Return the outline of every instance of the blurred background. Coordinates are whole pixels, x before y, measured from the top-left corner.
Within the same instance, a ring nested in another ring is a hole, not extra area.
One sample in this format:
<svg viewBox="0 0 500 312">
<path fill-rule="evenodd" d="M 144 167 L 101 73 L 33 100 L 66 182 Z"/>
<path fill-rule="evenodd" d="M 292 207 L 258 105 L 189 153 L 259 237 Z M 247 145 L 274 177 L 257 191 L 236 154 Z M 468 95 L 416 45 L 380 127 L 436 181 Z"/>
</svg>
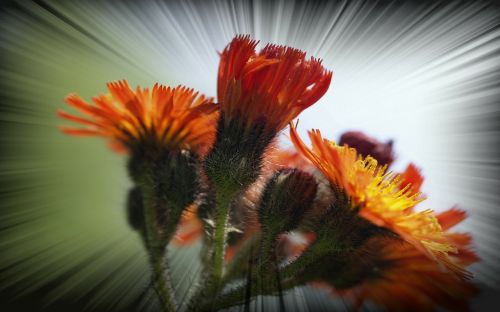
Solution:
<svg viewBox="0 0 500 312">
<path fill-rule="evenodd" d="M 467 1 L 238 1 L 14 1 L 1 4 L 0 13 L 0 122 L 1 174 L 0 227 L 0 298 L 5 311 L 37 310 L 57 311 L 154 309 L 154 303 L 147 304 L 149 276 L 146 257 L 139 238 L 127 225 L 124 204 L 130 183 L 126 175 L 125 158 L 110 151 L 102 140 L 67 137 L 56 128 L 64 122 L 55 117 L 56 110 L 65 106 L 63 99 L 69 92 L 76 92 L 86 99 L 105 91 L 105 82 L 127 78 L 131 85 L 151 86 L 156 82 L 171 85 L 184 84 L 215 97 L 218 54 L 235 34 L 249 34 L 263 45 L 269 42 L 294 46 L 322 59 L 325 66 L 334 72 L 331 88 L 324 97 L 300 116 L 299 130 L 303 135 L 309 129 L 318 127 L 327 138 L 336 139 L 346 130 L 361 130 L 383 141 L 393 139 L 398 158 L 392 169 L 401 171 L 410 161 L 420 166 L 426 179 L 422 189 L 429 199 L 420 206 L 440 211 L 456 205 L 468 211 L 470 216 L 458 229 L 473 233 L 476 248 L 483 261 L 471 268 L 483 292 L 472 304 L 475 309 L 483 309 L 500 294 L 499 134 L 500 108 L 500 6 L 493 2 Z M 290 291 L 286 298 L 290 311 L 342 310 L 344 304 L 317 290 L 306 287 Z M 195 244 L 191 249 L 173 251 L 174 280 L 179 284 L 178 295 L 184 296 L 198 273 L 197 255 L 200 246 Z M 252 307 L 256 309 L 271 302 L 264 301 Z M 291 145 L 283 135 L 283 146 Z"/>
</svg>

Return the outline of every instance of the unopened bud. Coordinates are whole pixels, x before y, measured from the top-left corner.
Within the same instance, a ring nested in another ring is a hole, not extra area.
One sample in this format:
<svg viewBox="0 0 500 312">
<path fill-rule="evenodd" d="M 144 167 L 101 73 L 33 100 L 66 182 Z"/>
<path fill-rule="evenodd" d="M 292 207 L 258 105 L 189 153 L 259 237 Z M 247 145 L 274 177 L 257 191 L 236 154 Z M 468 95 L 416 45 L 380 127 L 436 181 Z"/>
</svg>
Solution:
<svg viewBox="0 0 500 312">
<path fill-rule="evenodd" d="M 297 228 L 307 210 L 311 207 L 317 192 L 317 184 L 314 178 L 309 174 L 297 169 L 282 169 L 273 175 L 263 191 L 259 208 L 258 207 L 259 220 L 263 227 L 269 231 L 276 234 L 291 231 Z"/>
<path fill-rule="evenodd" d="M 137 189 L 133 189 L 129 196 L 129 217 L 131 225 L 135 228 L 140 225 L 135 220 L 140 220 L 139 213 L 146 213 L 145 209 L 150 209 L 148 213 L 152 213 L 158 235 L 167 241 L 174 234 L 182 213 L 195 199 L 199 189 L 198 168 L 198 159 L 188 151 L 148 150 L 137 150 L 131 156 L 129 163 L 129 172 L 132 179 L 137 184 Z M 149 202 L 145 207 L 144 201 Z"/>
<path fill-rule="evenodd" d="M 380 165 L 386 165 L 390 166 L 393 161 L 394 161 L 394 157 L 392 148 L 393 142 L 389 140 L 386 144 L 379 141 L 374 138 L 368 136 L 362 132 L 358 131 L 351 131 L 343 133 L 339 141 L 339 146 L 347 145 L 350 147 L 354 148 L 364 157 L 370 156 L 377 160 Z"/>
</svg>

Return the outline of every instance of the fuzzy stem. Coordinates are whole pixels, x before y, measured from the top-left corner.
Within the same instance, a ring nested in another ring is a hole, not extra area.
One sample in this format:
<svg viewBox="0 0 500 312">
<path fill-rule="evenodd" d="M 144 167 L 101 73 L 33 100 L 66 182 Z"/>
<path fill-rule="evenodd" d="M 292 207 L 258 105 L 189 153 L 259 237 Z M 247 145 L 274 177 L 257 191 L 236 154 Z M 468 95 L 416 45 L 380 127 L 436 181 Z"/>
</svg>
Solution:
<svg viewBox="0 0 500 312">
<path fill-rule="evenodd" d="M 156 255 L 152 255 L 150 259 L 153 271 L 154 277 L 154 284 L 155 290 L 159 297 L 161 301 L 163 310 L 166 312 L 172 312 L 177 310 L 174 296 L 173 295 L 173 290 L 171 286 L 171 282 L 169 277 L 170 273 L 166 253 Z"/>
<path fill-rule="evenodd" d="M 191 298 L 188 307 L 188 311 L 200 311 L 213 310 L 209 307 L 218 293 L 221 287 L 224 283 L 223 281 L 226 241 L 227 237 L 227 226 L 229 215 L 229 207 L 232 199 L 238 193 L 229 187 L 216 187 L 216 201 L 214 225 L 211 244 L 212 248 L 212 255 L 211 260 L 204 264 L 204 270 L 209 270 L 207 277 L 202 283 L 199 288 Z"/>
<path fill-rule="evenodd" d="M 151 177 L 145 174 L 141 180 L 141 189 L 143 193 L 144 221 L 144 232 L 146 249 L 149 254 L 150 262 L 152 270 L 155 291 L 158 295 L 162 305 L 163 310 L 166 312 L 176 311 L 177 310 L 170 279 L 169 278 L 169 268 L 166 253 L 166 247 L 160 240 L 159 234 L 156 228 L 155 210 L 158 200 Z"/>
<path fill-rule="evenodd" d="M 217 289 L 224 273 L 224 263 L 227 232 L 227 225 L 229 213 L 229 206 L 233 197 L 235 192 L 225 189 L 218 189 L 216 200 L 216 213 L 214 235 L 214 247 L 212 279 L 212 286 Z"/>
</svg>

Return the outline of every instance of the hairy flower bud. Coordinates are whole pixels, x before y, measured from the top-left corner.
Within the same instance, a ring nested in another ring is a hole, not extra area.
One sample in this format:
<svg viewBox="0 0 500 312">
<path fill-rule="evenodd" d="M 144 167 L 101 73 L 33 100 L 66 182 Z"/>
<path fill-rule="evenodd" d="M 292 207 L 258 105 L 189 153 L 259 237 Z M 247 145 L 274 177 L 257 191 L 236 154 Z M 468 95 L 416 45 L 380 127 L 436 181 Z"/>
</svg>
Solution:
<svg viewBox="0 0 500 312">
<path fill-rule="evenodd" d="M 140 190 L 133 190 L 129 196 L 129 212 L 130 216 L 137 216 L 139 198 L 150 203 L 148 207 L 153 210 L 154 220 L 158 232 L 162 234 L 167 241 L 174 233 L 183 211 L 195 200 L 199 188 L 198 169 L 198 162 L 196 157 L 191 153 L 187 151 L 150 150 L 140 149 L 135 149 L 131 154 L 128 166 L 130 175 L 132 179 L 137 185 Z M 135 228 L 135 220 L 132 224 Z"/>
<path fill-rule="evenodd" d="M 313 58 L 306 59 L 306 53 L 290 47 L 268 44 L 260 51 L 256 51 L 257 41 L 251 40 L 249 36 L 237 36 L 222 50 L 218 73 L 217 96 L 220 112 L 215 144 L 206 158 L 205 167 L 210 180 L 216 185 L 217 191 L 234 192 L 243 190 L 258 178 L 262 164 L 263 153 L 278 133 L 304 110 L 318 101 L 327 92 L 333 73 L 322 67 L 321 60 Z M 232 189 L 227 190 L 230 184 Z"/>
<path fill-rule="evenodd" d="M 283 169 L 274 174 L 266 186 L 263 192 L 258 210 L 259 220 L 263 227 L 271 232 L 276 234 L 293 230 L 297 228 L 307 210 L 311 207 L 317 192 L 317 184 L 314 178 L 309 174 L 296 169 Z"/>
</svg>

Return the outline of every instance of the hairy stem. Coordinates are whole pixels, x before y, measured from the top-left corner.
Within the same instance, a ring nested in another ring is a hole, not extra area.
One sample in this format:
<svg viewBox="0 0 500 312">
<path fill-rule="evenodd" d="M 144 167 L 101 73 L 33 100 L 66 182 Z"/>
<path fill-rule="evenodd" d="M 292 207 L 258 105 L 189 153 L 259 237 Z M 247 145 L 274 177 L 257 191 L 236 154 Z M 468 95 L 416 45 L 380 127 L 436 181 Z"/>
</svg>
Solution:
<svg viewBox="0 0 500 312">
<path fill-rule="evenodd" d="M 227 226 L 229 211 L 229 205 L 231 201 L 232 197 L 232 193 L 225 190 L 221 190 L 217 193 L 216 202 L 216 213 L 214 235 L 214 252 L 212 278 L 212 283 L 216 287 L 222 278 L 224 266 L 225 249 L 226 245 L 227 231 Z"/>
<path fill-rule="evenodd" d="M 168 262 L 166 258 L 166 253 L 156 255 L 152 255 L 150 259 L 153 271 L 154 286 L 156 292 L 159 297 L 162 304 L 162 308 L 167 312 L 172 312 L 177 310 L 174 296 L 173 295 L 173 290 L 171 286 L 171 282 L 169 277 L 170 273 Z"/>
<path fill-rule="evenodd" d="M 204 271 L 209 273 L 190 300 L 188 307 L 188 311 L 211 311 L 211 304 L 224 284 L 223 281 L 225 253 L 229 214 L 229 207 L 232 199 L 237 192 L 230 188 L 216 187 L 216 201 L 214 227 L 212 230 L 212 239 L 210 243 L 212 247 L 212 254 L 210 260 L 204 263 Z"/>
<path fill-rule="evenodd" d="M 169 268 L 166 253 L 166 248 L 165 244 L 161 242 L 161 238 L 156 226 L 156 208 L 158 204 L 158 200 L 151 177 L 145 174 L 141 182 L 141 189 L 143 193 L 144 223 L 144 232 L 146 248 L 149 255 L 153 277 L 153 284 L 156 292 L 161 302 L 163 310 L 167 312 L 176 311 L 176 305 L 169 277 Z"/>
</svg>

